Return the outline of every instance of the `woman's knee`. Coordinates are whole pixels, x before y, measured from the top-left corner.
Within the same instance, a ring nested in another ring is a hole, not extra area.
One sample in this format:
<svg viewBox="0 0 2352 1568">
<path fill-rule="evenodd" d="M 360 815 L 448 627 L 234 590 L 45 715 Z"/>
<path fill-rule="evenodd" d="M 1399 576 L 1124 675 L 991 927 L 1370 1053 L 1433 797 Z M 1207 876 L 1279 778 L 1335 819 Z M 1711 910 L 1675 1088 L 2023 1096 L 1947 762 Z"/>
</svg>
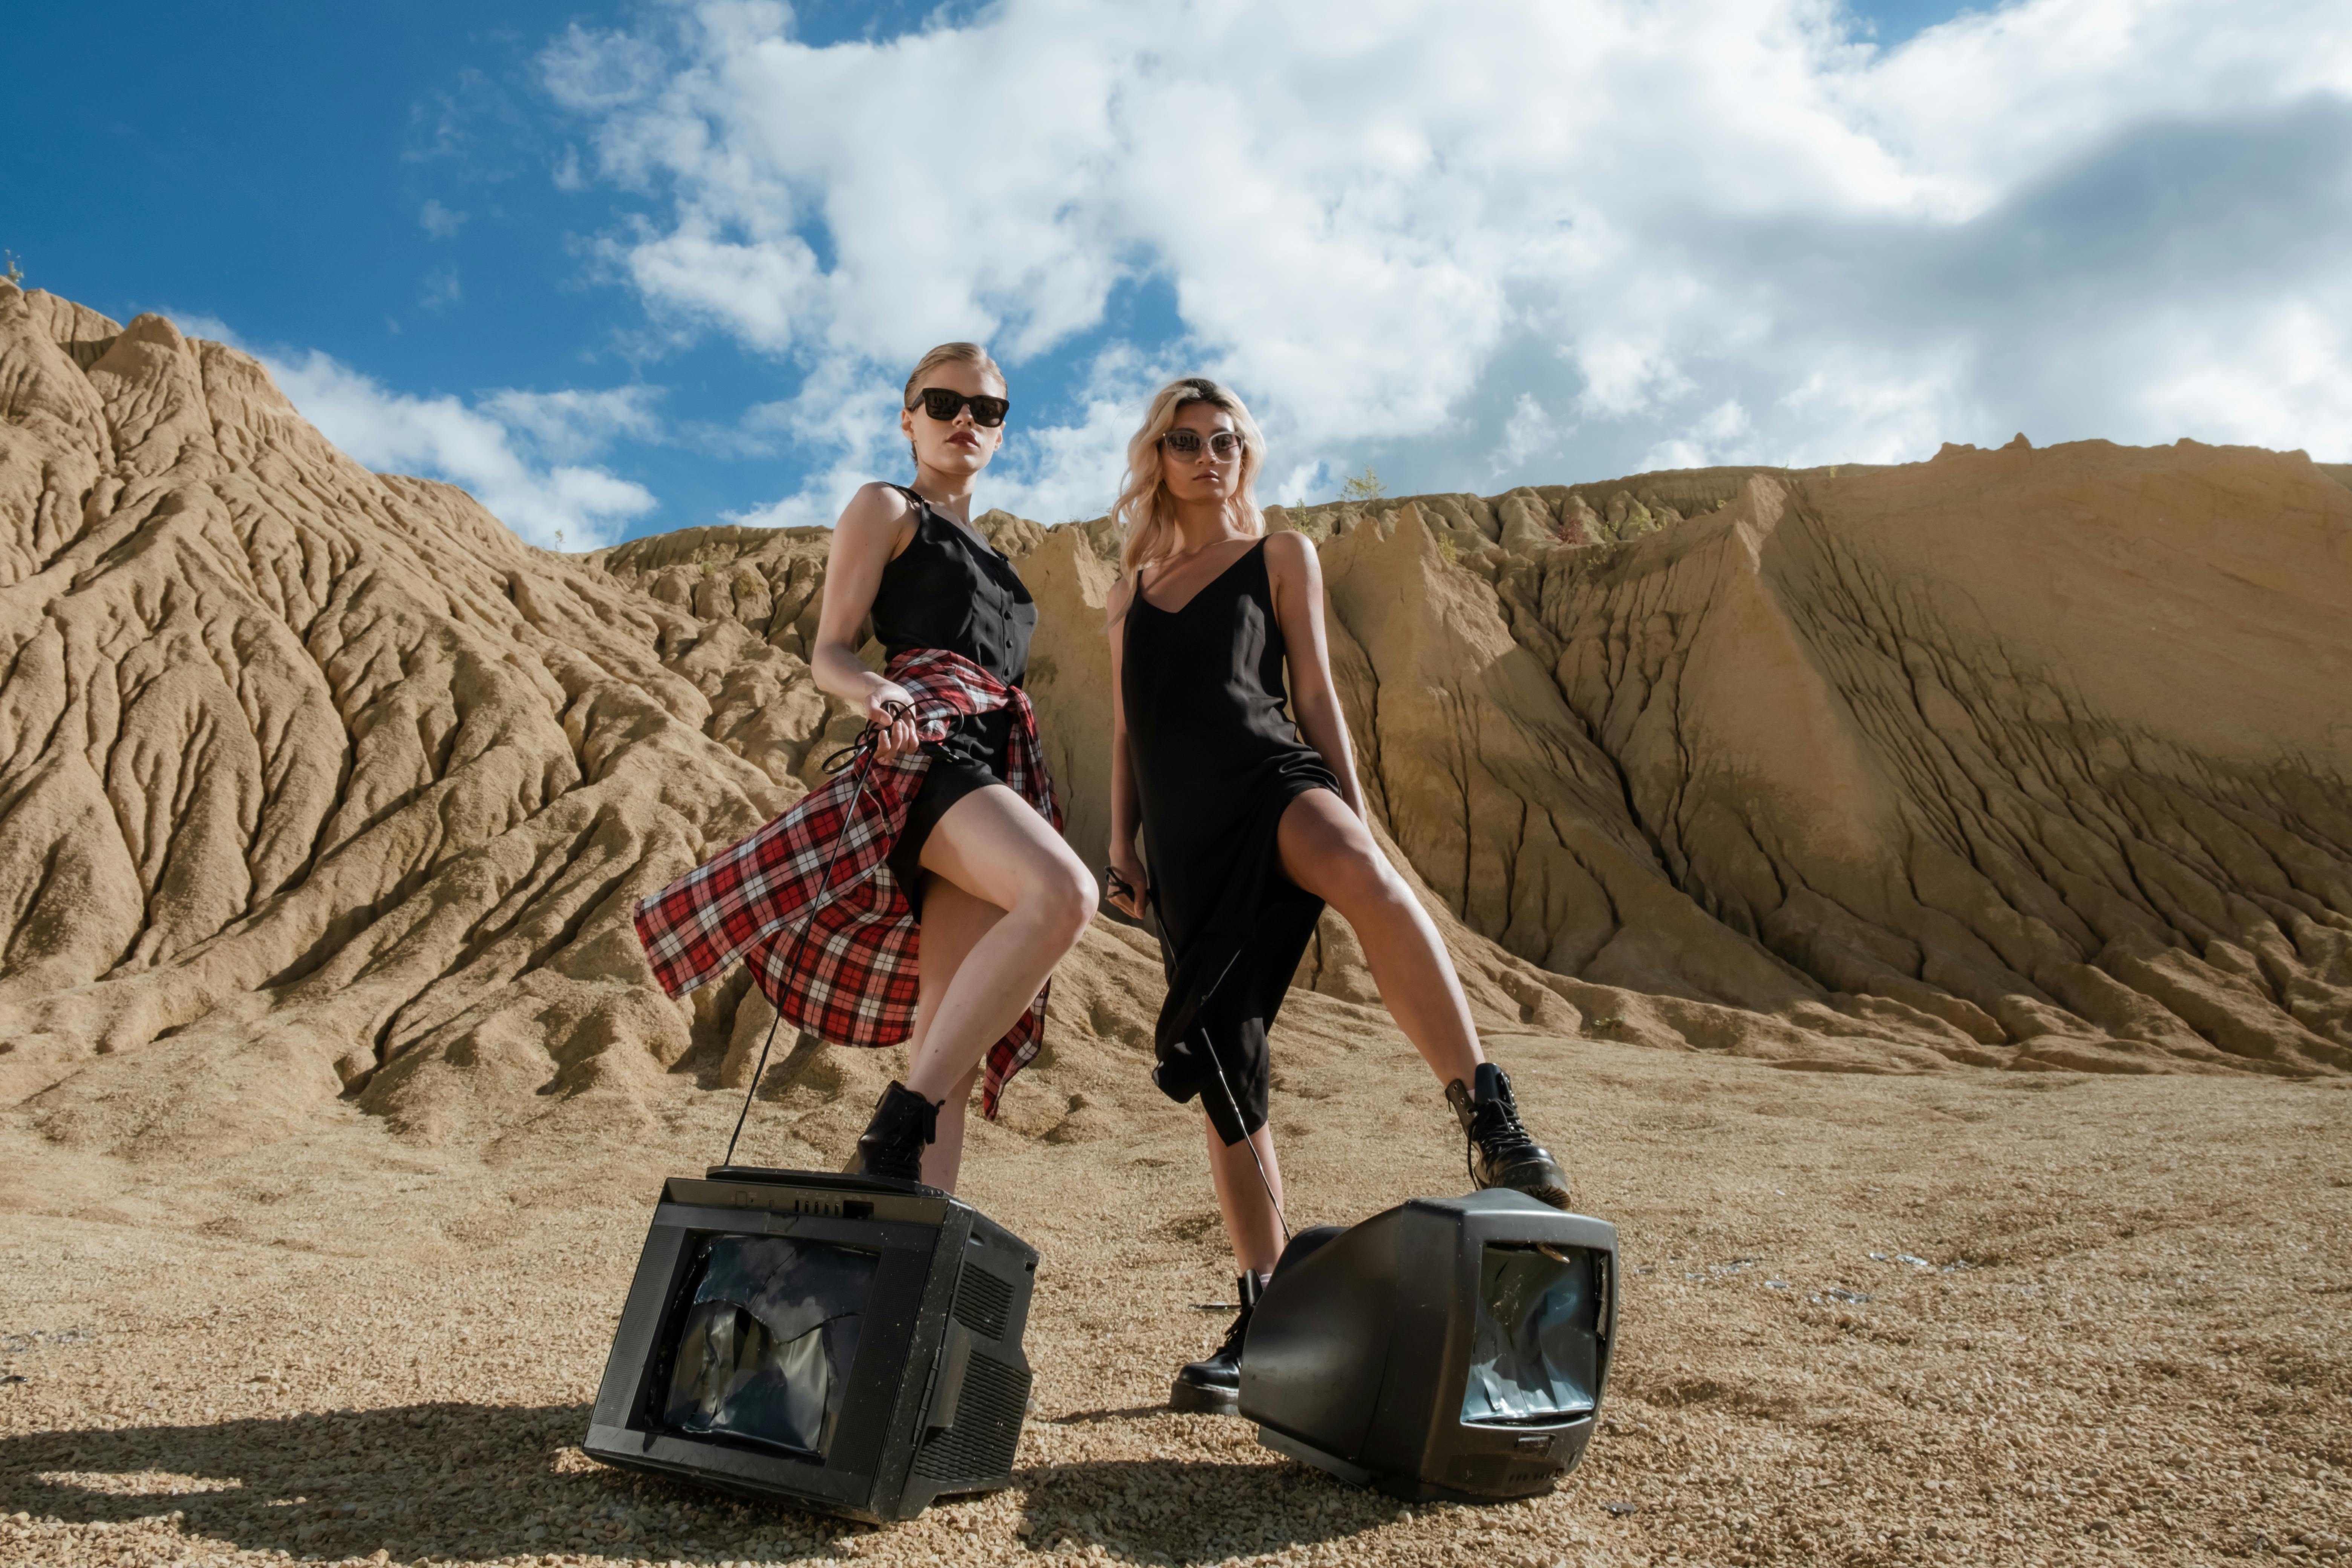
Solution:
<svg viewBox="0 0 2352 1568">
<path fill-rule="evenodd" d="M 1345 915 L 1367 911 L 1411 899 L 1405 885 L 1369 835 L 1360 832 L 1340 838 L 1330 846 L 1319 868 L 1325 882 L 1325 900 Z"/>
<path fill-rule="evenodd" d="M 1066 944 L 1074 943 L 1096 913 L 1098 894 L 1091 876 L 1074 856 L 1064 858 L 1040 877 L 1025 902 L 1052 935 Z"/>
</svg>

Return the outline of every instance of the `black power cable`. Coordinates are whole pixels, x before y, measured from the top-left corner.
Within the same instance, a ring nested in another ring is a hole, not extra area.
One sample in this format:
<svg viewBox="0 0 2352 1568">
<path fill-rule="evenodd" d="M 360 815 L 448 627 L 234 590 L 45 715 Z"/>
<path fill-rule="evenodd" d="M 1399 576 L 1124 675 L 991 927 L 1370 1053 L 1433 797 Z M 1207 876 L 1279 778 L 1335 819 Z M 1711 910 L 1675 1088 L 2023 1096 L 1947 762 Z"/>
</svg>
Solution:
<svg viewBox="0 0 2352 1568">
<path fill-rule="evenodd" d="M 1254 1136 L 1244 1131 L 1243 1142 L 1249 1150 L 1262 1184 L 1276 1212 L 1286 1243 L 1293 1237 L 1283 1207 L 1274 1192 L 1265 1166 L 1255 1144 Z M 1204 1046 L 1208 1047 L 1210 1058 L 1237 1129 L 1243 1125 L 1237 1101 L 1204 1026 L 1202 1032 Z"/>
<path fill-rule="evenodd" d="M 853 758 L 859 772 L 845 821 L 820 877 L 820 896 L 803 921 L 783 969 L 788 980 L 793 975 L 817 914 L 831 903 L 837 891 L 831 887 L 832 873 L 862 804 L 883 729 L 910 712 L 907 704 L 885 703 L 886 720 L 870 720 L 852 744 L 824 760 L 823 766 L 828 773 L 839 773 Z M 735 1150 L 765 1068 L 782 1015 L 779 1007 L 749 1082 L 744 1101 L 728 1145 L 723 1165 L 732 1165 Z"/>
</svg>

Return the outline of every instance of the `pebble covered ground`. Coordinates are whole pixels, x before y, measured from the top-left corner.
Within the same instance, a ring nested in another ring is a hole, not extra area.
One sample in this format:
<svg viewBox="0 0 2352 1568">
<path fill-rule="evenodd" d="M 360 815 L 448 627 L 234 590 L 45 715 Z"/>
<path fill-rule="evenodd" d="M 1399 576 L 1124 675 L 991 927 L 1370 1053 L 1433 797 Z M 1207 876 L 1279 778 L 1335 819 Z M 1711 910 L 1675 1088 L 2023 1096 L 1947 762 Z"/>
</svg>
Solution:
<svg viewBox="0 0 2352 1568">
<path fill-rule="evenodd" d="M 268 1563 L 740 1565 L 856 1559 L 887 1564 L 1057 1559 L 1149 1563 L 2038 1563 L 2352 1560 L 2352 1084 L 2042 1074 L 1818 1075 L 1593 1041 L 1499 1037 L 1489 1047 L 1514 1070 L 1533 1123 L 1577 1169 L 1579 1205 L 1621 1226 L 1627 1291 L 1605 1423 L 1583 1466 L 1548 1498 L 1503 1507 L 1404 1506 L 1273 1455 L 1242 1421 L 1166 1413 L 1169 1372 L 1215 1342 L 1229 1269 L 1191 1121 L 1148 1100 L 1060 1143 L 982 1129 L 968 1162 L 964 1194 L 1041 1247 L 1028 1347 L 1039 1375 L 1013 1488 L 879 1530 L 604 1468 L 576 1447 L 658 1181 L 709 1160 L 733 1107 L 682 1080 L 660 1126 L 606 1136 L 511 1137 L 486 1148 L 420 1147 L 341 1107 L 299 1139 L 202 1161 L 113 1159 L 50 1142 L 18 1112 L 0 1119 L 0 1563 L 104 1568 Z M 1357 1219 L 1415 1193 L 1461 1191 L 1460 1143 L 1417 1062 L 1367 1017 L 1363 1061 L 1323 1099 L 1277 1098 L 1295 1224 Z"/>
</svg>

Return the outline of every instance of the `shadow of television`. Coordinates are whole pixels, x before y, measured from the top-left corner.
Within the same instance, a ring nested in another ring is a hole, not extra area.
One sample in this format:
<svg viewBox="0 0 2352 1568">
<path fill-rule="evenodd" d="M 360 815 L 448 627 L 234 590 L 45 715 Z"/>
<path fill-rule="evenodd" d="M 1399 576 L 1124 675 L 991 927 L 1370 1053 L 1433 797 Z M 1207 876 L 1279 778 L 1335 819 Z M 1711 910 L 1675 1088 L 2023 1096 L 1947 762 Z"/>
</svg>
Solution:
<svg viewBox="0 0 2352 1568">
<path fill-rule="evenodd" d="M 492 1405 L 452 1402 L 229 1419 L 215 1423 L 53 1430 L 0 1436 L 0 1517 L 18 1511 L 70 1524 L 123 1524 L 179 1511 L 186 1538 L 329 1563 L 384 1551 L 393 1562 L 582 1552 L 692 1563 L 821 1554 L 877 1528 L 797 1509 L 780 1500 L 735 1499 L 691 1484 L 598 1466 L 578 1452 L 587 1405 Z M 1182 1565 L 1346 1539 L 1392 1521 L 1399 1504 L 1270 1454 L 1256 1462 L 1177 1458 L 1079 1462 L 1017 1468 L 1011 1499 L 1029 1548 L 1099 1544 L 1118 1558 L 1159 1556 Z M 1151 1419 L 1162 1408 L 1084 1412 L 1076 1421 Z"/>
<path fill-rule="evenodd" d="M 71 1524 L 121 1524 L 180 1511 L 184 1534 L 230 1547 L 332 1561 L 385 1551 L 393 1561 L 591 1552 L 696 1562 L 819 1552 L 870 1528 L 767 1502 L 742 1502 L 699 1488 L 597 1466 L 577 1452 L 589 1411 L 585 1404 L 525 1406 L 438 1403 L 357 1411 L 310 1412 L 191 1425 L 62 1429 L 0 1436 L 0 1516 L 19 1511 Z"/>
</svg>

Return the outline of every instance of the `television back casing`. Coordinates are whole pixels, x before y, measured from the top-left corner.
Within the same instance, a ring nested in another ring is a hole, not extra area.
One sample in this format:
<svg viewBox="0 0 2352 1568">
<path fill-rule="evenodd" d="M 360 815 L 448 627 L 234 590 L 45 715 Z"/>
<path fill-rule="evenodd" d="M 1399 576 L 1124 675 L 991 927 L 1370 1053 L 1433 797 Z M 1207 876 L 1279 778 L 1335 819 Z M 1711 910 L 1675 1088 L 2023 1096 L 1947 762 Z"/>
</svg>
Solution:
<svg viewBox="0 0 2352 1568">
<path fill-rule="evenodd" d="M 694 1479 L 724 1489 L 787 1499 L 816 1510 L 877 1523 L 912 1518 L 939 1496 L 1008 1488 L 1033 1375 L 1021 1344 L 1034 1287 L 1036 1251 L 969 1205 L 911 1183 L 815 1172 L 719 1166 L 703 1177 L 667 1181 L 623 1311 L 593 1412 L 584 1450 L 607 1464 Z M 846 1247 L 880 1256 L 834 1435 L 823 1459 L 735 1436 L 684 1431 L 663 1422 L 657 1401 L 685 1310 L 700 1239 L 713 1236 L 781 1237 Z"/>
<path fill-rule="evenodd" d="M 1502 1500 L 1546 1492 L 1580 1461 L 1598 1422 L 1617 1313 L 1617 1238 L 1613 1225 L 1564 1213 L 1515 1191 L 1491 1189 L 1457 1199 L 1414 1199 L 1355 1226 L 1303 1232 L 1288 1247 L 1253 1313 L 1242 1357 L 1240 1415 L 1258 1423 L 1264 1444 L 1349 1480 L 1415 1500 Z M 1473 1425 L 1462 1421 L 1485 1247 L 1545 1247 L 1592 1255 L 1592 1334 L 1598 1342 L 1590 1411 L 1559 1422 Z"/>
</svg>

